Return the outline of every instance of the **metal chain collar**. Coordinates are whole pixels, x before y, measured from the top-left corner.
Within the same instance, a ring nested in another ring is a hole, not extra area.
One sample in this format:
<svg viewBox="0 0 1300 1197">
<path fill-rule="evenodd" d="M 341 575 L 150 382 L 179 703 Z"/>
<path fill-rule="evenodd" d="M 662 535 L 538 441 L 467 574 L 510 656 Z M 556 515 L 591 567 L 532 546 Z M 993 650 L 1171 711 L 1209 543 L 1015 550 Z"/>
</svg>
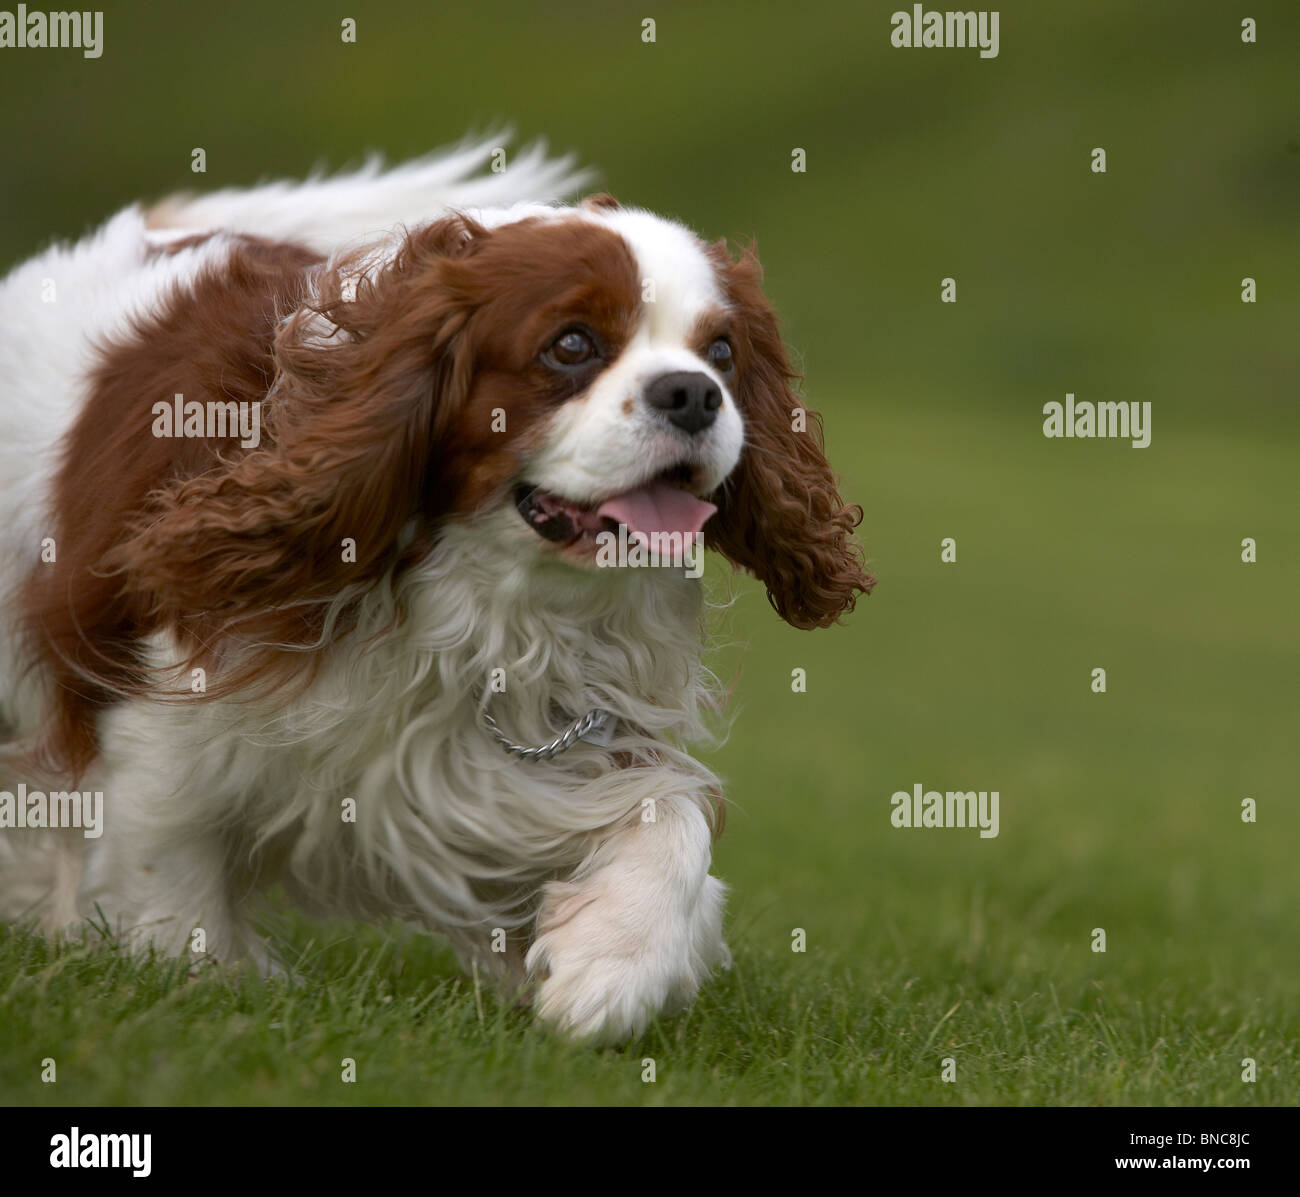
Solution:
<svg viewBox="0 0 1300 1197">
<path fill-rule="evenodd" d="M 515 742 L 505 735 L 491 715 L 486 710 L 482 711 L 482 719 L 489 731 L 506 752 L 523 760 L 532 762 L 552 759 L 570 748 L 579 740 L 607 746 L 611 739 L 615 722 L 608 711 L 597 708 L 575 720 L 557 738 L 546 744 L 532 747 Z"/>
</svg>

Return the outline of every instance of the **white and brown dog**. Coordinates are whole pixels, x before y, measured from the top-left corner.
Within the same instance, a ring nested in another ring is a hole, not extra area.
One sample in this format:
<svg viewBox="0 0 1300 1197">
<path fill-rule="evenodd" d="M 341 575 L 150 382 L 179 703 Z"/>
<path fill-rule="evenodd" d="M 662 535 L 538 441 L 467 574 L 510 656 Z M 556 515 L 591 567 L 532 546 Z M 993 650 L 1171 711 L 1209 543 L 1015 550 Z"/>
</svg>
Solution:
<svg viewBox="0 0 1300 1197">
<path fill-rule="evenodd" d="M 686 547 L 697 537 L 762 580 L 779 615 L 802 629 L 832 624 L 871 584 L 852 534 L 861 512 L 840 500 L 814 414 L 803 410 L 753 252 L 734 257 L 678 224 L 599 196 L 573 207 L 551 203 L 581 182 L 564 164 L 526 153 L 505 173 L 478 175 L 493 147 L 485 142 L 401 167 L 130 207 L 80 243 L 48 249 L 0 282 L 0 915 L 66 928 L 98 911 L 131 942 L 271 964 L 249 921 L 250 896 L 275 881 L 310 909 L 362 917 L 397 915 L 439 932 L 511 992 L 532 992 L 539 1016 L 580 1037 L 625 1038 L 689 999 L 728 953 L 722 937 L 723 885 L 708 873 L 721 804 L 719 781 L 682 747 L 704 737 L 719 695 L 702 663 L 702 588 L 687 568 L 599 568 L 602 537 Z M 40 830 L 90 791 L 103 793 L 103 836 Z"/>
</svg>

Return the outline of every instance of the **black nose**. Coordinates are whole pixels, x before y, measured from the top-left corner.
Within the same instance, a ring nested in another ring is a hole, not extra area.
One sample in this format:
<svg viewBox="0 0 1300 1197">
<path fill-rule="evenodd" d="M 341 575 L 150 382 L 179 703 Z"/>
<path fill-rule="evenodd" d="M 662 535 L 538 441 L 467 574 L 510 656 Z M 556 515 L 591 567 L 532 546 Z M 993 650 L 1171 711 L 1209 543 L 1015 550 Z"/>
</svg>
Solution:
<svg viewBox="0 0 1300 1197">
<path fill-rule="evenodd" d="M 721 389 L 706 375 L 697 371 L 678 371 L 664 374 L 653 380 L 645 389 L 645 398 L 650 407 L 662 411 L 672 424 L 690 434 L 696 434 L 712 425 L 722 401 Z"/>
</svg>

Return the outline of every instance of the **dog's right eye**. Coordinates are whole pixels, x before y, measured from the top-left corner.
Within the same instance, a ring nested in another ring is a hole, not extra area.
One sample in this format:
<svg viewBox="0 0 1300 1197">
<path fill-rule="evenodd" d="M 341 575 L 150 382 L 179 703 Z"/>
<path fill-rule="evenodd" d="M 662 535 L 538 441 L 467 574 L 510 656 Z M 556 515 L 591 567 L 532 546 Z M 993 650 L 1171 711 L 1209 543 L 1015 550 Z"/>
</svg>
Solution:
<svg viewBox="0 0 1300 1197">
<path fill-rule="evenodd" d="M 564 369 L 585 365 L 599 356 L 599 351 L 592 337 L 585 330 L 574 328 L 566 331 L 556 338 L 542 356 L 544 361 L 553 367 Z"/>
</svg>

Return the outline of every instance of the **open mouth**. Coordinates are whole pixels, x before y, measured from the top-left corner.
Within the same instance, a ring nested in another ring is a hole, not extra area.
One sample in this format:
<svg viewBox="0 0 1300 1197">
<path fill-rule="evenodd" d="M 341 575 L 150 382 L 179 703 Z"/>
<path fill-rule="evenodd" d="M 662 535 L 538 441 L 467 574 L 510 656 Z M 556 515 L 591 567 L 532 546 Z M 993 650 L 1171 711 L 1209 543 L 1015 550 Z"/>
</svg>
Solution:
<svg viewBox="0 0 1300 1197">
<path fill-rule="evenodd" d="M 600 532 L 615 532 L 624 524 L 630 534 L 642 534 L 648 537 L 678 533 L 684 537 L 698 533 L 716 509 L 714 505 L 695 496 L 691 489 L 697 480 L 697 470 L 687 463 L 663 471 L 638 487 L 613 495 L 598 503 L 590 505 L 579 504 L 527 483 L 520 484 L 514 491 L 515 504 L 521 516 L 538 535 L 548 541 L 566 546 L 572 546 L 585 539 L 593 543 Z"/>
</svg>

